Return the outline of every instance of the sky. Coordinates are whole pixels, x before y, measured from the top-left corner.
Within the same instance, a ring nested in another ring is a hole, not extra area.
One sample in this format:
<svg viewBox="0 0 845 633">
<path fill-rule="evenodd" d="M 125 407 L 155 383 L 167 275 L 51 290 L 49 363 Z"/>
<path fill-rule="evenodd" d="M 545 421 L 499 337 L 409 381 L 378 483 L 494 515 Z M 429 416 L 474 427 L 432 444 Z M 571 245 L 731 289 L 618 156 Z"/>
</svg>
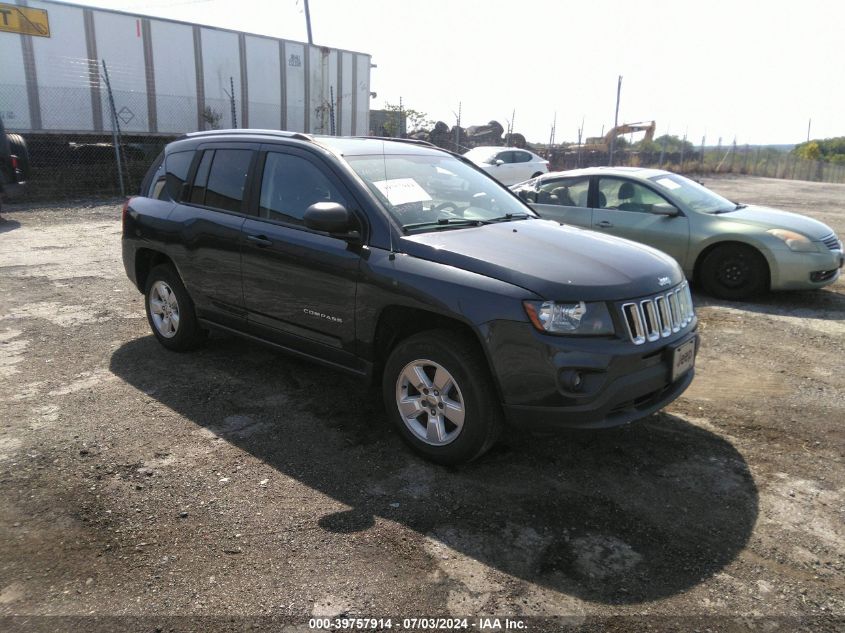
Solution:
<svg viewBox="0 0 845 633">
<path fill-rule="evenodd" d="M 838 0 L 729 0 L 581 0 L 310 0 L 314 44 L 372 54 L 371 90 L 378 93 L 370 108 L 398 102 L 453 125 L 460 102 L 463 127 L 497 120 L 506 128 L 513 117 L 515 130 L 534 142 L 547 142 L 556 119 L 556 142 L 575 141 L 583 120 L 584 137 L 599 135 L 613 126 L 618 75 L 623 77 L 618 122 L 657 121 L 657 136 L 667 133 L 709 144 L 776 144 L 805 142 L 810 121 L 812 139 L 845 135 L 845 63 L 841 31 L 845 18 L 845 2 Z M 75 0 L 79 3 L 302 41 L 308 40 L 302 0 Z"/>
</svg>

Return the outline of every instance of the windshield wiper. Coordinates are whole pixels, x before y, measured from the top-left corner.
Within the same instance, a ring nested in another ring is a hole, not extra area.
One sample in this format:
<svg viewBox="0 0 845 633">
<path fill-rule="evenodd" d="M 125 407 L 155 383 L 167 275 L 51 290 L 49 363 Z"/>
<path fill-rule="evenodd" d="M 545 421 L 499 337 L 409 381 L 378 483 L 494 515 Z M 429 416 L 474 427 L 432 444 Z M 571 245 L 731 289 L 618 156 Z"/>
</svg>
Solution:
<svg viewBox="0 0 845 633">
<path fill-rule="evenodd" d="M 733 210 L 739 210 L 747 207 L 749 205 L 740 203 L 735 203 L 735 209 Z"/>
<path fill-rule="evenodd" d="M 503 216 L 491 218 L 485 220 L 486 223 L 501 222 L 527 219 L 531 217 L 529 214 L 520 212 L 521 213 L 508 213 Z"/>
<path fill-rule="evenodd" d="M 484 220 L 456 218 L 442 218 L 435 221 L 422 222 L 403 225 L 402 229 L 406 232 L 410 229 L 423 228 L 433 228 L 437 230 L 453 227 L 458 227 L 479 226 L 488 222 Z"/>
</svg>

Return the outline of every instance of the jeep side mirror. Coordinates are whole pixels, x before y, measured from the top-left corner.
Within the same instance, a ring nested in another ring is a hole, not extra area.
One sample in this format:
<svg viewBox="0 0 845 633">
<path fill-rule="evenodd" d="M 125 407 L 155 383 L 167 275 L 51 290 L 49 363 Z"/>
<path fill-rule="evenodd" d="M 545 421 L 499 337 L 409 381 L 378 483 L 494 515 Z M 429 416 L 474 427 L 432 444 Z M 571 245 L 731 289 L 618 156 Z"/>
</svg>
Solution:
<svg viewBox="0 0 845 633">
<path fill-rule="evenodd" d="M 680 211 L 674 206 L 668 203 L 660 203 L 651 205 L 650 212 L 657 215 L 661 215 L 670 217 L 674 217 L 679 215 Z"/>
<path fill-rule="evenodd" d="M 352 231 L 352 217 L 347 209 L 342 205 L 336 202 L 319 202 L 309 206 L 304 215 L 303 220 L 306 227 L 318 231 L 325 232 L 344 239 L 355 239 L 359 237 L 358 231 Z"/>
</svg>

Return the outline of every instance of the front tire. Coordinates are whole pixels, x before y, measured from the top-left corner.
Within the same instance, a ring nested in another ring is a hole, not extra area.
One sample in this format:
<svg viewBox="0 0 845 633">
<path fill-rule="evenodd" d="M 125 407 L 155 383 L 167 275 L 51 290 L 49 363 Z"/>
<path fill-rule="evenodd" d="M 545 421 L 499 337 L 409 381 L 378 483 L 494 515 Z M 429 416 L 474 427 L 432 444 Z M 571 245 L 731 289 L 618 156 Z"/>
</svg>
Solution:
<svg viewBox="0 0 845 633">
<path fill-rule="evenodd" d="M 433 330 L 419 333 L 400 342 L 392 351 L 386 363 L 382 381 L 382 389 L 385 408 L 404 441 L 425 458 L 441 464 L 453 465 L 468 462 L 479 457 L 493 445 L 502 428 L 502 412 L 486 360 L 474 342 L 465 336 L 447 330 Z"/>
<path fill-rule="evenodd" d="M 717 247 L 707 254 L 701 265 L 700 280 L 705 291 L 718 298 L 730 300 L 745 300 L 761 294 L 768 289 L 769 277 L 768 263 L 760 252 L 749 246 L 738 244 L 726 244 Z"/>
<path fill-rule="evenodd" d="M 205 338 L 206 333 L 199 325 L 193 303 L 178 274 L 171 265 L 160 265 L 153 268 L 147 276 L 145 291 L 145 303 L 147 318 L 153 333 L 163 346 L 173 351 L 185 351 L 196 348 Z"/>
</svg>

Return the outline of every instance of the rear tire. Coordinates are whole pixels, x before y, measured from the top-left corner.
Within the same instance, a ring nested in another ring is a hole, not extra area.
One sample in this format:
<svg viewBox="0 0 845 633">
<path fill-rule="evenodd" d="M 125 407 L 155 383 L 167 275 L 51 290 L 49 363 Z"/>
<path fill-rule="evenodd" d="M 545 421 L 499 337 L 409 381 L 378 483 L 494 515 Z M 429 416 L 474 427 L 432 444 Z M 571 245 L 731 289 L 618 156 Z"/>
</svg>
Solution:
<svg viewBox="0 0 845 633">
<path fill-rule="evenodd" d="M 161 344 L 169 350 L 181 352 L 196 348 L 205 340 L 207 333 L 201 328 L 197 319 L 193 303 L 178 274 L 172 266 L 165 264 L 154 267 L 147 276 L 144 295 L 147 318 L 153 333 Z"/>
<path fill-rule="evenodd" d="M 719 298 L 730 300 L 746 300 L 767 291 L 769 282 L 769 271 L 767 262 L 760 252 L 749 246 L 738 244 L 727 244 L 714 248 L 702 261 L 700 271 L 700 280 L 705 292 Z"/>
<path fill-rule="evenodd" d="M 386 362 L 382 380 L 383 401 L 388 414 L 405 442 L 425 458 L 441 464 L 452 465 L 469 462 L 479 457 L 494 444 L 502 428 L 503 415 L 486 360 L 476 344 L 466 336 L 447 330 L 432 330 L 419 333 L 402 341 L 394 348 Z"/>
</svg>

